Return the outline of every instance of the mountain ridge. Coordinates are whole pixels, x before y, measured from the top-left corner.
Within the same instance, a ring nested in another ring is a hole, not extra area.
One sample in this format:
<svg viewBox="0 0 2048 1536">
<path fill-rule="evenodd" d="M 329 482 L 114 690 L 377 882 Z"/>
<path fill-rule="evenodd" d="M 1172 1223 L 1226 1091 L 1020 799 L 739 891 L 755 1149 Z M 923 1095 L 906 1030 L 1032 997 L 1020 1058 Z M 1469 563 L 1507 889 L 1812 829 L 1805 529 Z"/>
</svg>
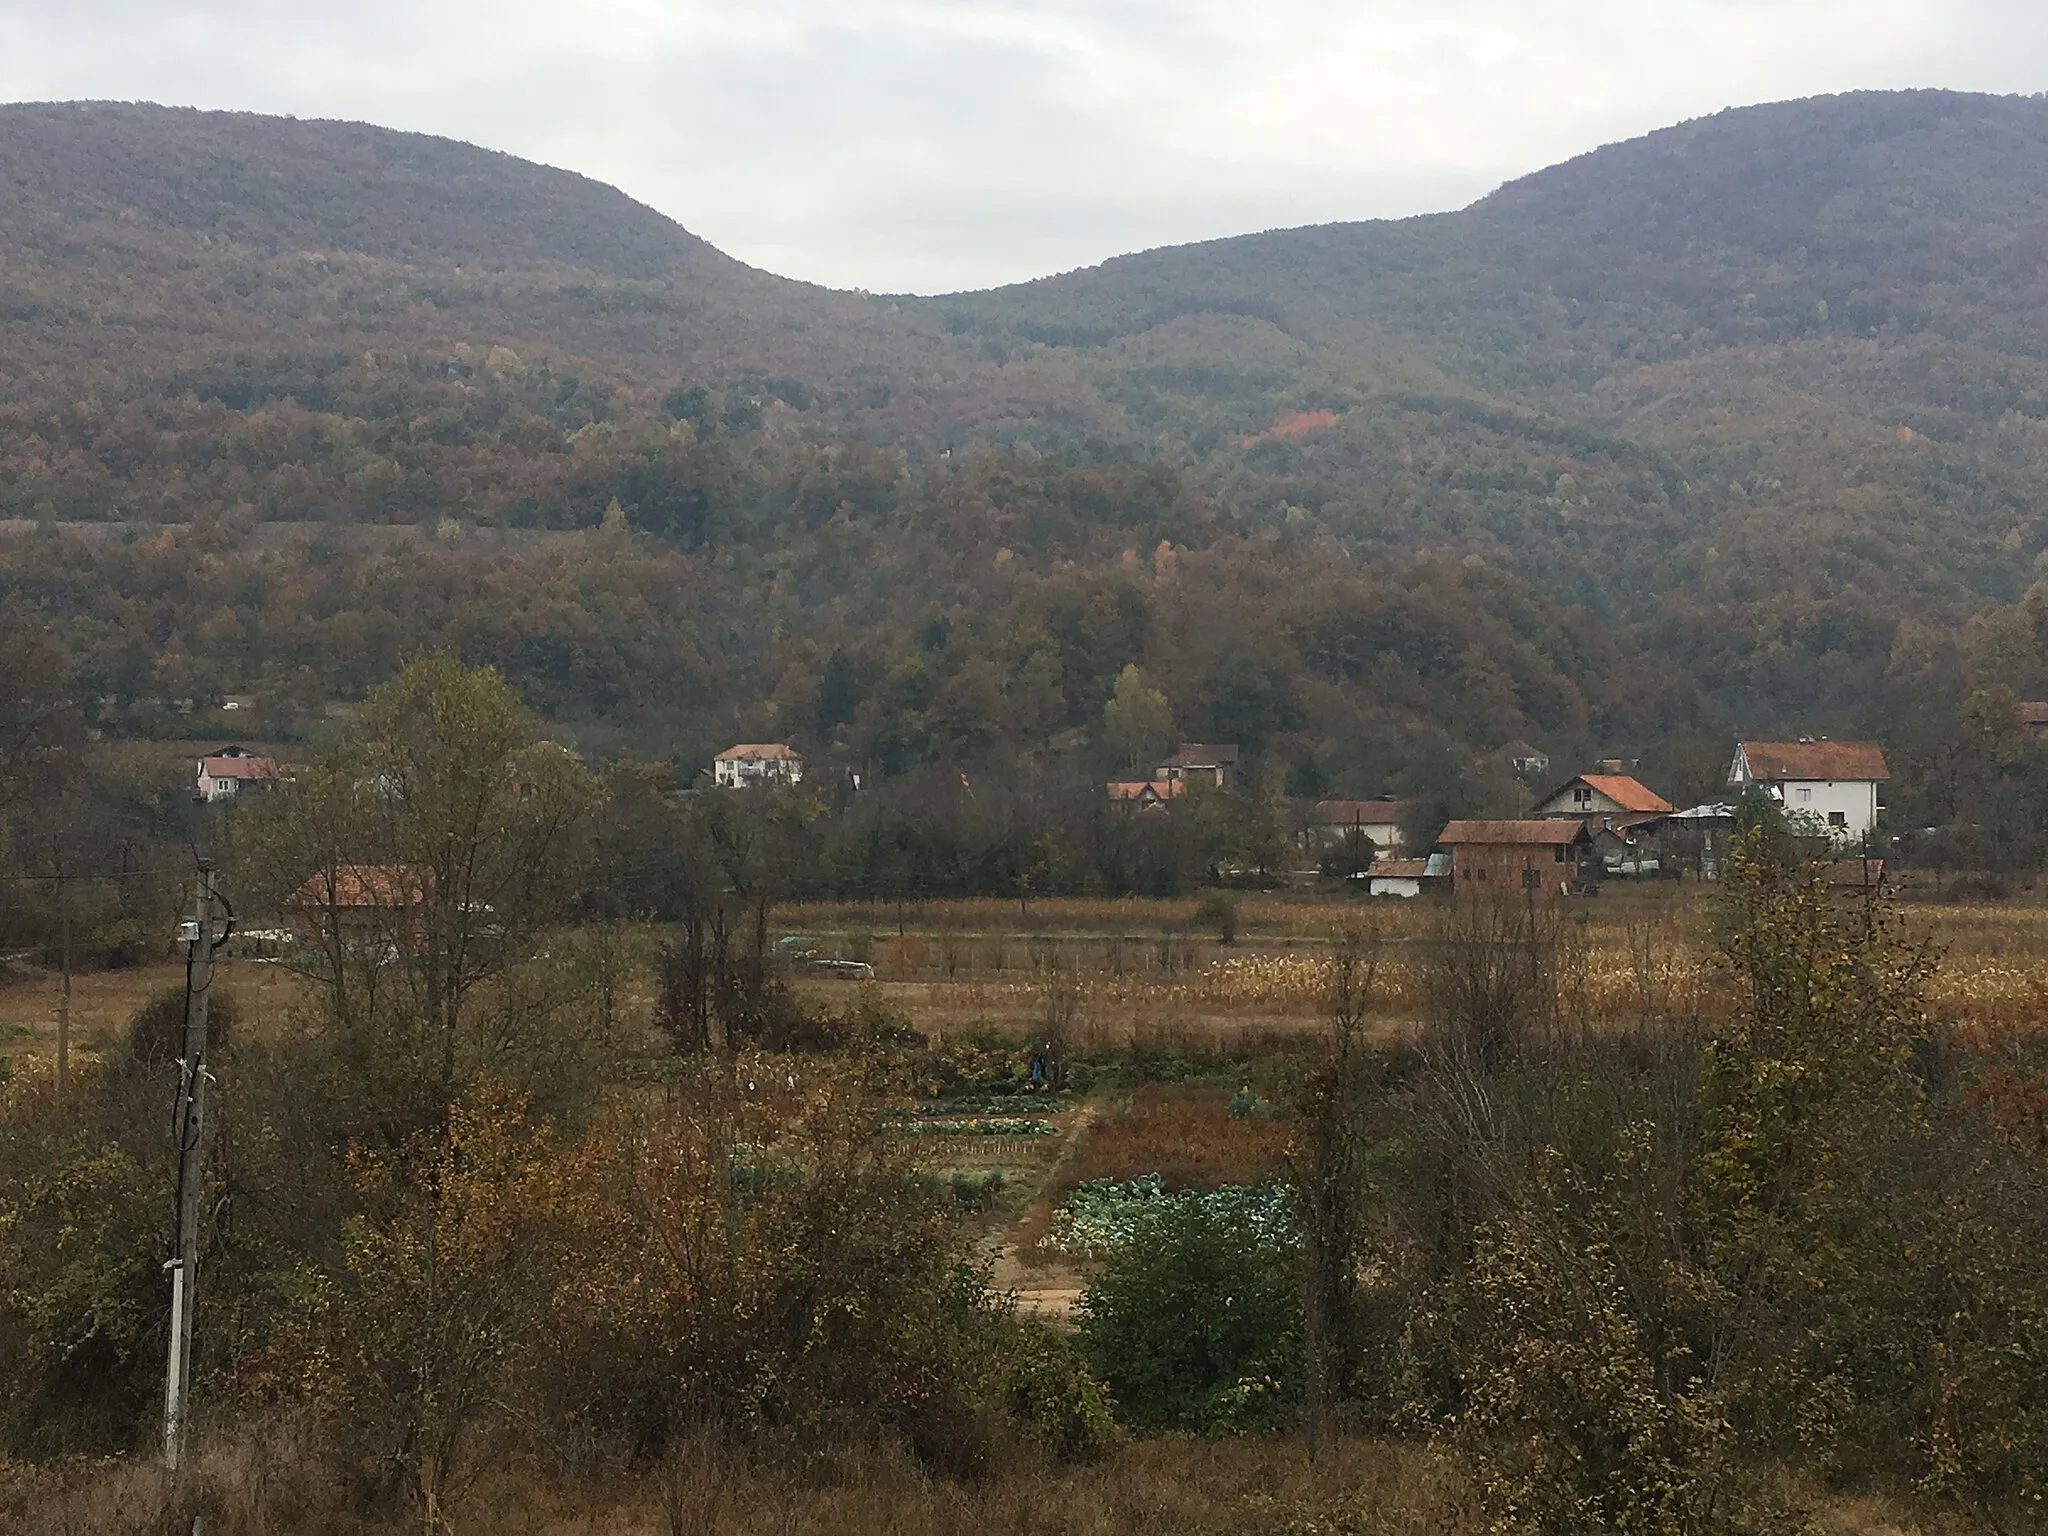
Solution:
<svg viewBox="0 0 2048 1536">
<path fill-rule="evenodd" d="M 1952 627 L 2014 601 L 2048 564 L 2048 449 L 2035 440 L 2048 408 L 2048 103 L 1923 91 L 1855 94 L 1717 113 L 1534 172 L 1452 213 L 1258 233 L 1141 253 L 1004 288 L 927 298 L 830 292 L 748 268 L 622 192 L 478 147 L 370 127 L 125 106 L 0 107 L 0 517 L 185 522 L 221 505 L 243 519 L 588 528 L 612 516 L 717 557 L 775 567 L 843 523 L 867 520 L 876 569 L 921 568 L 888 522 L 984 455 L 1009 466 L 973 491 L 991 510 L 959 559 L 1029 555 L 1035 570 L 1181 541 L 1355 564 L 1478 561 L 1660 653 L 1732 716 L 1845 730 L 1883 698 L 1901 616 Z M 1045 495 L 1030 455 L 1070 467 L 1080 500 L 1051 520 L 1008 498 Z"/>
</svg>

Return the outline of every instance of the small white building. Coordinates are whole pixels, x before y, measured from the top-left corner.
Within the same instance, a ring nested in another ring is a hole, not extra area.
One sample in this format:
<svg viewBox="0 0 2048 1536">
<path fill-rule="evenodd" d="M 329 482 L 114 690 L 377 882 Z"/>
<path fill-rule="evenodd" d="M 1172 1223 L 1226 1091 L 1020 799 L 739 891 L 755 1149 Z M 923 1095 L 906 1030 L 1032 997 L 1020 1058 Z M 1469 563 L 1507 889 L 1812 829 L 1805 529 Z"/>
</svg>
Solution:
<svg viewBox="0 0 2048 1536">
<path fill-rule="evenodd" d="M 194 798 L 207 804 L 229 799 L 247 789 L 266 788 L 278 777 L 278 766 L 275 758 L 253 752 L 239 745 L 229 744 L 198 760 Z"/>
<path fill-rule="evenodd" d="M 1739 741 L 1728 777 L 1729 786 L 1741 790 L 1760 786 L 1780 802 L 1788 815 L 1811 819 L 1824 826 L 1839 843 L 1860 839 L 1873 830 L 1882 808 L 1880 786 L 1890 778 L 1882 749 L 1875 743 L 1803 738 L 1797 741 Z"/>
<path fill-rule="evenodd" d="M 1363 876 L 1369 896 L 1411 899 L 1420 896 L 1427 885 L 1440 884 L 1449 874 L 1451 859 L 1444 853 L 1432 853 L 1425 858 L 1377 860 Z"/>
<path fill-rule="evenodd" d="M 735 788 L 766 784 L 794 785 L 802 782 L 803 772 L 802 758 L 786 743 L 749 743 L 735 745 L 718 754 L 713 763 L 714 782 L 718 787 Z"/>
</svg>

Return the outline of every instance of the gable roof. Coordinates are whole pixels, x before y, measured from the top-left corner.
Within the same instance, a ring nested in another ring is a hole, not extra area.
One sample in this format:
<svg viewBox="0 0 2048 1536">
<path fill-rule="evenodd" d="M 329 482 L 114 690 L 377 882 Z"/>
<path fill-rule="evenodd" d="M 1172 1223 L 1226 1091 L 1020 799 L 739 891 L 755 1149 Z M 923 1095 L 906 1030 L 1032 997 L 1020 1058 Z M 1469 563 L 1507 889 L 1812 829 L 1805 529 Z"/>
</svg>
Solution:
<svg viewBox="0 0 2048 1536">
<path fill-rule="evenodd" d="M 1576 783 L 1584 783 L 1614 801 L 1626 811 L 1640 813 L 1671 813 L 1677 808 L 1629 774 L 1592 774 L 1579 776 L 1561 788 L 1567 788 Z"/>
<path fill-rule="evenodd" d="M 1553 846 L 1582 842 L 1588 839 L 1587 829 L 1581 820 L 1456 820 L 1449 822 L 1436 841 L 1449 845 L 1501 846 L 1508 845 Z"/>
<path fill-rule="evenodd" d="M 1370 879 L 1420 879 L 1432 874 L 1427 858 L 1377 859 L 1366 872 Z"/>
<path fill-rule="evenodd" d="M 714 761 L 740 761 L 785 760 L 799 756 L 788 743 L 742 743 L 733 746 L 718 754 Z"/>
<path fill-rule="evenodd" d="M 201 776 L 240 781 L 252 781 L 276 777 L 278 769 L 275 758 L 250 754 L 244 749 L 237 748 L 202 757 L 198 766 Z"/>
<path fill-rule="evenodd" d="M 1239 747 L 1236 743 L 1216 744 L 1186 742 L 1181 744 L 1179 751 L 1166 761 L 1165 766 L 1184 767 L 1207 767 L 1236 765 L 1239 760 Z"/>
<path fill-rule="evenodd" d="M 418 904 L 426 898 L 427 876 L 401 865 L 341 865 L 328 872 L 318 872 L 308 878 L 286 904 L 291 907 L 356 909 L 395 908 Z"/>
<path fill-rule="evenodd" d="M 2048 726 L 2048 701 L 2019 701 L 2016 705 L 2019 721 L 2024 725 L 2035 727 Z"/>
<path fill-rule="evenodd" d="M 1179 797 L 1187 787 L 1181 781 L 1159 780 L 1140 780 L 1136 781 L 1111 781 L 1106 785 L 1110 800 L 1139 800 L 1149 796 L 1161 799 Z"/>
<path fill-rule="evenodd" d="M 1882 750 L 1876 743 L 1821 740 L 1797 741 L 1741 741 L 1737 745 L 1751 778 L 1762 781 L 1887 781 L 1890 775 Z"/>
<path fill-rule="evenodd" d="M 1317 801 L 1310 811 L 1310 820 L 1313 825 L 1342 827 L 1355 826 L 1399 825 L 1411 808 L 1408 802 L 1388 799 L 1372 800 L 1330 800 Z"/>
</svg>

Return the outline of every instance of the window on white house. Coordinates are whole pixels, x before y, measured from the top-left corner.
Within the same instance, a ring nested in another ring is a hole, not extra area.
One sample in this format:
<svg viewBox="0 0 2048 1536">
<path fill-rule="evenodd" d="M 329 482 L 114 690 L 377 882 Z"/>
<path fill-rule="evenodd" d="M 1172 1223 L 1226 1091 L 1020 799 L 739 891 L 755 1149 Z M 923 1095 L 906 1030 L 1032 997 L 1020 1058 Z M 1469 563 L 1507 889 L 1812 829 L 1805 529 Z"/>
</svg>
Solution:
<svg viewBox="0 0 2048 1536">
<path fill-rule="evenodd" d="M 1801 802 L 1810 801 L 1812 792 L 1810 788 L 1801 787 L 1796 790 L 1796 798 Z"/>
<path fill-rule="evenodd" d="M 1846 828 L 1847 823 L 1847 817 L 1845 812 L 1839 811 L 1832 811 L 1827 814 L 1830 827 Z"/>
<path fill-rule="evenodd" d="M 1575 802 L 1579 804 L 1590 804 L 1593 797 L 1592 790 L 1588 787 L 1580 787 L 1574 791 Z"/>
</svg>

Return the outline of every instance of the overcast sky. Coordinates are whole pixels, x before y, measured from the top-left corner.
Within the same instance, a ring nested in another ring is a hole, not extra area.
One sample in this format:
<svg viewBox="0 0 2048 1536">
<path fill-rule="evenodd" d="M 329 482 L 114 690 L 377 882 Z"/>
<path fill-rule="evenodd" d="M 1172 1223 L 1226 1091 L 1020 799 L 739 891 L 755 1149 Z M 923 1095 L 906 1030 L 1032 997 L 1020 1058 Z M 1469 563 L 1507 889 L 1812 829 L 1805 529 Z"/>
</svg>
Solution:
<svg viewBox="0 0 2048 1536">
<path fill-rule="evenodd" d="M 0 0 L 0 100 L 125 99 L 359 120 L 462 138 L 614 182 L 742 260 L 794 277 L 877 290 L 941 291 L 1045 275 L 1134 249 L 1286 225 L 1434 211 L 1463 205 L 1504 180 L 1602 144 L 1731 105 L 1851 89 L 1929 85 L 2002 92 L 2048 90 L 2048 5 L 2036 0 L 851 0 Z"/>
</svg>

